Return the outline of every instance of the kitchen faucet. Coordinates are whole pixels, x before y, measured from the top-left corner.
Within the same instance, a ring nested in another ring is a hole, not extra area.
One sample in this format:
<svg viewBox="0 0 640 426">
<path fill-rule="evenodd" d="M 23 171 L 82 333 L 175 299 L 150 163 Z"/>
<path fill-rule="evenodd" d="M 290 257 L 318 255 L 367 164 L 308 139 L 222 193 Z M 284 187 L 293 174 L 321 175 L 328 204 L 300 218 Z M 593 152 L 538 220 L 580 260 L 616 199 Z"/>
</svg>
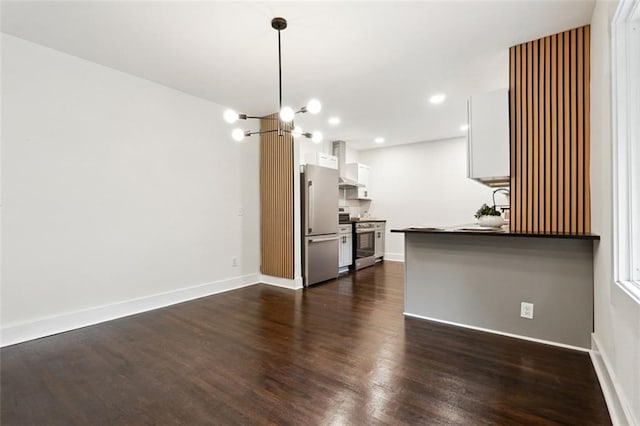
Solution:
<svg viewBox="0 0 640 426">
<path fill-rule="evenodd" d="M 493 205 L 494 209 L 496 207 L 495 198 L 495 194 L 499 192 L 501 192 L 505 194 L 508 198 L 510 195 L 510 190 L 506 188 L 499 188 L 495 190 L 494 189 L 492 196 Z"/>
</svg>

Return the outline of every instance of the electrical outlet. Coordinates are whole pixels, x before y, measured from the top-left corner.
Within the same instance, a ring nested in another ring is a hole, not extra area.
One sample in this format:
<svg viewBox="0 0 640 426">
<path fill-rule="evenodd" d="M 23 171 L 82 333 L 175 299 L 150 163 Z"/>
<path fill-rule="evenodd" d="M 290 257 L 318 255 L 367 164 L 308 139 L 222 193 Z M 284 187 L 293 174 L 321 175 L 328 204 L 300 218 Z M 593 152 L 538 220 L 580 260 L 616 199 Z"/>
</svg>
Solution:
<svg viewBox="0 0 640 426">
<path fill-rule="evenodd" d="M 521 316 L 522 318 L 533 319 L 534 305 L 533 303 L 521 302 Z"/>
<path fill-rule="evenodd" d="M 232 265 L 233 267 L 237 267 L 238 265 L 238 261 L 237 257 L 233 256 L 235 257 L 232 257 Z"/>
<path fill-rule="evenodd" d="M 244 212 L 242 207 L 241 206 L 238 210 L 238 216 L 243 216 Z"/>
</svg>

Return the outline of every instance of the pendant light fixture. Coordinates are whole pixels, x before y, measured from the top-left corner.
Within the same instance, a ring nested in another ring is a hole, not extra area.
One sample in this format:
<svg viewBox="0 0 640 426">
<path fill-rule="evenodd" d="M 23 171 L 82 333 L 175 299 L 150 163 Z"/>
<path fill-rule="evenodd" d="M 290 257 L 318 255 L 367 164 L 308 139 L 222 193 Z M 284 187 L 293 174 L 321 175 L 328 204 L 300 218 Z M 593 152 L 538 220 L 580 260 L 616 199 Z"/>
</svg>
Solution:
<svg viewBox="0 0 640 426">
<path fill-rule="evenodd" d="M 273 117 L 268 117 L 252 116 L 245 114 L 241 114 L 229 109 L 224 112 L 224 120 L 231 124 L 239 120 L 254 119 L 263 119 L 278 120 L 278 124 L 277 129 L 260 131 L 247 131 L 237 128 L 232 131 L 232 136 L 234 140 L 241 141 L 246 137 L 257 134 L 276 132 L 281 136 L 289 132 L 293 137 L 303 136 L 312 139 L 313 142 L 318 143 L 322 141 L 322 133 L 315 131 L 313 133 L 305 132 L 298 126 L 292 128 L 288 124 L 293 122 L 296 114 L 308 112 L 315 115 L 321 111 L 321 103 L 316 99 L 311 99 L 307 104 L 296 111 L 292 107 L 282 105 L 282 76 L 281 53 L 281 43 L 280 32 L 287 28 L 287 20 L 281 17 L 274 17 L 271 22 L 272 28 L 278 32 L 278 56 L 279 78 L 279 113 L 277 118 Z"/>
</svg>

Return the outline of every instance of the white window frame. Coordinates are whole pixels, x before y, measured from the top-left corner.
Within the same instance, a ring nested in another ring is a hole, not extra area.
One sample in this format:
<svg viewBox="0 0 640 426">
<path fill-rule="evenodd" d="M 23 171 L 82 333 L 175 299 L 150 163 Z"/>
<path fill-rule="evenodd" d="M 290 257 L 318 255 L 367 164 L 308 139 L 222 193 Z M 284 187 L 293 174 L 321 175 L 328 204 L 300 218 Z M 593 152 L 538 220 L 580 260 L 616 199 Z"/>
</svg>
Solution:
<svg viewBox="0 0 640 426">
<path fill-rule="evenodd" d="M 613 156 L 613 255 L 614 277 L 618 285 L 640 304 L 640 82 L 638 78 L 640 74 L 640 0 L 620 0 L 611 25 L 612 49 L 612 117 L 614 155 Z"/>
</svg>

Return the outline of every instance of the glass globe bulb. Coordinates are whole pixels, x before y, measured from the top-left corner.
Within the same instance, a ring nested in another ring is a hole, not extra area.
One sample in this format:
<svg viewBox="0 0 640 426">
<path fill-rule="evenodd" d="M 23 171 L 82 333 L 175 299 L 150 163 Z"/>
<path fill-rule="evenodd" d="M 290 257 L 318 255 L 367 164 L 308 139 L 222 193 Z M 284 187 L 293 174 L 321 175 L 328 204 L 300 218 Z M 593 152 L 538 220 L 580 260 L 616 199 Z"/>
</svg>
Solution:
<svg viewBox="0 0 640 426">
<path fill-rule="evenodd" d="M 283 106 L 279 114 L 280 118 L 282 121 L 287 123 L 291 122 L 294 118 L 295 114 L 294 110 L 290 107 L 286 106 Z"/>
<path fill-rule="evenodd" d="M 323 138 L 323 137 L 322 133 L 318 131 L 314 131 L 312 135 L 312 142 L 317 143 L 315 144 L 322 142 Z"/>
<path fill-rule="evenodd" d="M 317 114 L 321 111 L 322 107 L 321 102 L 316 99 L 312 99 L 307 103 L 306 107 L 307 111 L 311 113 L 312 114 Z"/>
<path fill-rule="evenodd" d="M 242 129 L 238 128 L 237 128 L 232 131 L 232 137 L 235 141 L 239 142 L 243 140 L 245 137 L 245 133 Z"/>
<path fill-rule="evenodd" d="M 292 131 L 292 135 L 295 139 L 303 134 L 303 131 L 301 127 L 297 126 L 296 125 Z"/>
<path fill-rule="evenodd" d="M 236 122 L 239 118 L 239 117 L 238 113 L 231 109 L 227 109 L 224 113 L 224 118 L 226 122 L 232 124 Z"/>
</svg>

